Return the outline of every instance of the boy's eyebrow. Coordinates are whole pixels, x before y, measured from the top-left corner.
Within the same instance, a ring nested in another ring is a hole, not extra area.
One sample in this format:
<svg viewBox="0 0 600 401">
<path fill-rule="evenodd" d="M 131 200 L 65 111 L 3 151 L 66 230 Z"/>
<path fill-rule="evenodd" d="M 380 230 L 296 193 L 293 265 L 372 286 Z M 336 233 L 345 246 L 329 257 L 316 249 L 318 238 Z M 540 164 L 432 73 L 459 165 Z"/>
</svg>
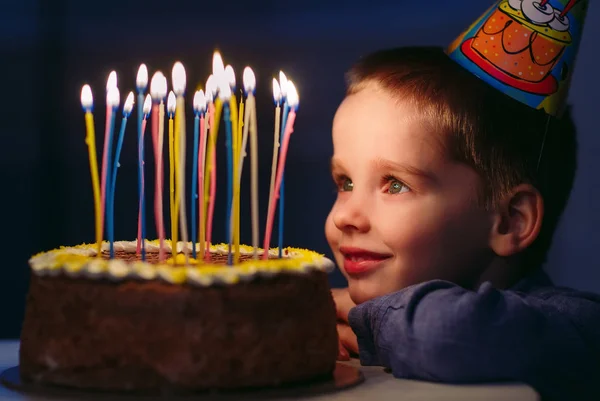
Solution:
<svg viewBox="0 0 600 401">
<path fill-rule="evenodd" d="M 395 171 L 405 173 L 414 176 L 420 177 L 435 183 L 438 181 L 438 178 L 432 173 L 409 165 L 393 162 L 389 160 L 381 158 L 376 158 L 372 163 L 375 168 L 379 170 L 390 171 Z M 330 163 L 330 168 L 332 172 L 339 168 L 341 164 L 335 157 L 332 157 Z"/>
<path fill-rule="evenodd" d="M 387 159 L 377 158 L 372 162 L 375 168 L 381 170 L 387 170 L 396 171 L 423 178 L 434 183 L 438 181 L 437 177 L 432 173 L 428 171 L 420 169 L 416 167 L 400 163 L 393 162 Z"/>
</svg>

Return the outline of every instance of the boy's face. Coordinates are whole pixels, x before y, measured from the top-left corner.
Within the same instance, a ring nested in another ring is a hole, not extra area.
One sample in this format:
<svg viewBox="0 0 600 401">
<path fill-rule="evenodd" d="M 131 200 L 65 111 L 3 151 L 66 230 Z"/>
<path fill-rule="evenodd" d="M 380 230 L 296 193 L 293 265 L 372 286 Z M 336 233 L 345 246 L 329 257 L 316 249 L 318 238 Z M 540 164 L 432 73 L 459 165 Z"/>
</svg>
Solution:
<svg viewBox="0 0 600 401">
<path fill-rule="evenodd" d="M 326 222 L 326 235 L 337 262 L 348 281 L 350 294 L 355 303 L 359 303 L 401 289 L 410 285 L 434 279 L 442 279 L 468 286 L 476 281 L 489 255 L 488 239 L 492 224 L 491 215 L 477 205 L 477 191 L 479 179 L 475 171 L 468 166 L 451 161 L 445 154 L 443 137 L 424 124 L 424 117 L 408 103 L 395 100 L 376 84 L 371 84 L 363 90 L 346 98 L 338 109 L 333 125 L 333 144 L 332 173 L 340 192 Z"/>
</svg>

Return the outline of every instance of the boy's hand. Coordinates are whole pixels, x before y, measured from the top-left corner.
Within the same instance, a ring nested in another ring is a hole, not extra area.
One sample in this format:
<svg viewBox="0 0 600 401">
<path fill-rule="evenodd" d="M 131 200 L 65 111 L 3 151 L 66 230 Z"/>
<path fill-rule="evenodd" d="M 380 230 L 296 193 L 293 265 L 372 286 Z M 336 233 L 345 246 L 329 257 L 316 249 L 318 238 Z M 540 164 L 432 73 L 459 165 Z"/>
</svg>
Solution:
<svg viewBox="0 0 600 401">
<path fill-rule="evenodd" d="M 333 297 L 334 302 L 336 306 L 337 320 L 343 323 L 348 324 L 348 315 L 350 310 L 357 305 L 351 300 L 347 287 L 342 289 L 333 289 L 331 290 Z"/>
<path fill-rule="evenodd" d="M 348 316 L 350 309 L 356 306 L 350 297 L 347 288 L 342 289 L 332 289 L 332 293 L 336 308 L 338 322 L 337 327 L 339 342 L 339 349 L 338 360 L 349 360 L 351 354 L 355 355 L 358 354 L 358 345 L 356 336 L 352 330 L 348 323 Z"/>
</svg>

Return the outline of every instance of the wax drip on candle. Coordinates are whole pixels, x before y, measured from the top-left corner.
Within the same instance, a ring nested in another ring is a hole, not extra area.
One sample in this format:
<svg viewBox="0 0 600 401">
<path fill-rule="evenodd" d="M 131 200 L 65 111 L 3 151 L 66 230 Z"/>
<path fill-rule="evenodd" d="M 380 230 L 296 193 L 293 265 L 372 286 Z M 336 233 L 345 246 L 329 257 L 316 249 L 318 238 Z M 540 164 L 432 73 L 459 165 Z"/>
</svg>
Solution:
<svg viewBox="0 0 600 401">
<path fill-rule="evenodd" d="M 146 90 L 148 83 L 148 71 L 145 64 L 141 64 L 138 70 L 136 81 L 136 86 L 138 93 L 137 127 L 138 135 L 137 134 L 138 149 L 138 219 L 138 231 L 136 251 L 137 254 L 141 254 L 142 261 L 145 261 L 145 244 L 141 237 L 141 224 L 142 220 L 145 220 L 145 213 L 143 213 L 144 194 L 143 189 L 144 174 L 143 157 L 143 134 L 145 121 L 144 110 L 145 103 L 144 98 L 144 91 Z"/>
<path fill-rule="evenodd" d="M 111 172 L 112 176 L 110 180 L 110 189 L 108 203 L 109 217 L 108 219 L 109 243 L 110 259 L 114 258 L 114 217 L 115 219 L 114 206 L 117 173 L 120 166 L 119 161 L 126 127 L 128 119 L 133 109 L 134 101 L 134 96 L 133 92 L 130 92 L 127 97 L 123 109 L 123 118 L 118 138 L 113 167 Z"/>
<path fill-rule="evenodd" d="M 95 229 L 96 248 L 97 256 L 100 259 L 102 255 L 101 249 L 102 243 L 101 202 L 99 178 L 98 170 L 93 117 L 93 96 L 90 86 L 86 84 L 82 87 L 81 96 L 81 101 L 82 107 L 85 113 L 86 129 L 86 136 L 85 141 L 88 147 L 88 155 L 92 180 L 92 184 L 94 203 Z"/>
<path fill-rule="evenodd" d="M 289 81 L 283 71 L 280 71 L 280 86 L 282 98 L 284 102 L 283 112 L 280 135 L 280 142 L 286 139 L 284 137 L 289 110 L 290 110 L 287 95 L 289 85 Z M 284 218 L 284 192 L 285 194 L 284 186 L 285 182 L 282 171 L 282 175 L 279 192 L 279 215 L 278 238 L 278 257 L 281 258 L 283 250 L 283 240 Z"/>
<path fill-rule="evenodd" d="M 191 196 L 190 208 L 191 218 L 191 225 L 192 256 L 195 260 L 197 256 L 196 251 L 196 245 L 198 241 L 197 230 L 198 226 L 198 222 L 196 219 L 196 207 L 198 196 L 197 190 L 198 184 L 198 160 L 200 151 L 199 144 L 200 116 L 205 112 L 206 102 L 204 93 L 201 89 L 194 94 L 193 103 L 194 118 L 193 143 L 193 160 L 192 169 Z"/>
<path fill-rule="evenodd" d="M 189 264 L 189 251 L 187 245 L 188 241 L 187 224 L 187 218 L 185 204 L 185 170 L 186 148 L 186 134 L 184 96 L 186 85 L 186 72 L 181 62 L 175 62 L 172 72 L 173 89 L 177 98 L 177 102 L 175 118 L 176 120 L 175 126 L 176 138 L 176 151 L 178 150 L 179 154 L 176 158 L 179 162 L 177 173 L 178 177 L 177 182 L 178 186 L 176 190 L 176 203 L 179 203 L 179 216 L 181 227 L 181 238 L 184 244 L 183 250 L 185 257 L 185 264 Z"/>
<path fill-rule="evenodd" d="M 175 171 L 176 171 L 174 163 L 174 123 L 173 119 L 176 111 L 176 97 L 173 91 L 170 90 L 167 101 L 167 112 L 169 120 L 168 135 L 169 159 L 169 198 L 170 204 L 169 211 L 171 230 L 171 236 L 172 244 L 176 244 L 178 236 L 178 230 L 177 217 L 178 211 L 175 202 Z M 176 246 L 172 246 L 172 254 L 175 258 L 177 251 Z"/>
</svg>

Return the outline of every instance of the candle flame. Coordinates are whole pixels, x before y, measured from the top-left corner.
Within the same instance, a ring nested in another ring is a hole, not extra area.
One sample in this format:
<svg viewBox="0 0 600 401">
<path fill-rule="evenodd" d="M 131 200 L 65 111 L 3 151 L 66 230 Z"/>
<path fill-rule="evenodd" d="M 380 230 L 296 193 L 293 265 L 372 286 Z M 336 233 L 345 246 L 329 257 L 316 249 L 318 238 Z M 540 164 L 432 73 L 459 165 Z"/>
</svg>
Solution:
<svg viewBox="0 0 600 401">
<path fill-rule="evenodd" d="M 108 89 L 106 102 L 107 100 L 107 106 L 114 108 L 118 107 L 120 103 L 120 94 L 119 90 L 116 86 Z"/>
<path fill-rule="evenodd" d="M 186 74 L 185 69 L 182 63 L 178 61 L 174 65 L 172 72 L 173 90 L 177 96 L 181 96 L 185 92 L 186 84 Z"/>
<path fill-rule="evenodd" d="M 153 75 L 150 86 L 150 90 L 151 96 L 154 101 L 158 101 L 163 99 L 166 95 L 167 90 L 166 86 L 167 84 L 166 77 L 159 70 Z"/>
<path fill-rule="evenodd" d="M 111 71 L 107 80 L 107 83 L 106 88 L 107 92 L 112 88 L 117 87 L 117 75 L 116 71 Z"/>
<path fill-rule="evenodd" d="M 212 68 L 213 72 L 212 75 L 214 75 L 217 79 L 224 74 L 224 65 L 223 60 L 219 52 L 215 51 L 213 55 Z"/>
<path fill-rule="evenodd" d="M 281 99 L 281 91 L 280 86 L 276 78 L 273 78 L 273 92 L 274 102 L 278 105 Z"/>
<path fill-rule="evenodd" d="M 124 116 L 128 117 L 131 113 L 133 109 L 134 101 L 134 93 L 130 91 L 126 99 L 123 110 Z"/>
<path fill-rule="evenodd" d="M 206 98 L 203 90 L 200 90 L 195 93 L 193 101 L 193 107 L 195 112 L 198 113 L 204 113 L 206 110 Z"/>
<path fill-rule="evenodd" d="M 243 81 L 244 89 L 247 93 L 252 92 L 254 92 L 256 85 L 256 79 L 255 75 L 253 71 L 250 67 L 246 66 L 243 72 Z"/>
<path fill-rule="evenodd" d="M 143 112 L 146 116 L 150 114 L 152 104 L 152 100 L 151 95 L 148 94 L 145 99 L 143 106 Z"/>
<path fill-rule="evenodd" d="M 86 84 L 82 87 L 81 94 L 81 101 L 82 107 L 86 112 L 91 110 L 93 107 L 93 96 L 91 88 L 88 84 Z"/>
<path fill-rule="evenodd" d="M 136 81 L 136 86 L 139 91 L 143 91 L 147 86 L 148 80 L 148 70 L 145 64 L 141 64 L 138 70 Z"/>
<path fill-rule="evenodd" d="M 288 87 L 287 83 L 288 81 L 286 75 L 282 72 L 284 71 L 280 71 L 279 75 L 280 77 L 279 81 L 280 85 L 281 95 L 282 98 L 286 98 L 287 94 Z"/>
<path fill-rule="evenodd" d="M 219 98 L 223 101 L 227 101 L 231 98 L 232 94 L 232 92 L 231 88 L 226 80 L 224 78 L 220 80 L 219 85 Z"/>
<path fill-rule="evenodd" d="M 287 98 L 288 104 L 290 108 L 296 110 L 298 106 L 299 102 L 299 97 L 295 86 L 291 80 L 290 80 L 288 81 L 287 82 Z"/>
<path fill-rule="evenodd" d="M 214 75 L 212 73 L 208 78 L 206 84 L 206 97 L 210 96 L 210 101 L 212 101 L 216 95 L 218 90 L 217 83 Z"/>
<path fill-rule="evenodd" d="M 235 89 L 236 84 L 236 80 L 234 71 L 232 66 L 231 65 L 227 65 L 224 70 L 224 74 L 228 83 L 231 88 Z"/>
<path fill-rule="evenodd" d="M 168 96 L 167 103 L 167 112 L 172 115 L 173 114 L 175 113 L 176 107 L 176 97 L 173 91 L 170 91 Z"/>
</svg>

